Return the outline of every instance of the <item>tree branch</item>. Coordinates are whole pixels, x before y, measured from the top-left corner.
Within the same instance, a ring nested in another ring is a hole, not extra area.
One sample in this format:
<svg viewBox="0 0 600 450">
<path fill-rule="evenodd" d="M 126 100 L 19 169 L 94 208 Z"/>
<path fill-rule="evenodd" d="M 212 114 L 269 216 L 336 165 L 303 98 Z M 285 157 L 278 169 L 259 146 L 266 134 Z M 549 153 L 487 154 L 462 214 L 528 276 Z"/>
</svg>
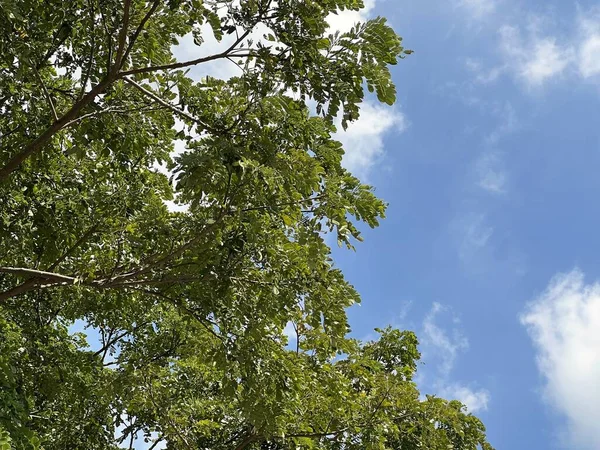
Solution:
<svg viewBox="0 0 600 450">
<path fill-rule="evenodd" d="M 273 205 L 260 206 L 254 207 L 245 208 L 240 210 L 241 212 L 245 212 L 261 210 L 272 209 L 277 208 L 283 206 L 291 206 L 303 204 L 307 202 L 324 199 L 327 196 L 323 195 L 318 195 L 316 196 L 307 198 L 292 202 L 286 202 Z"/>
<path fill-rule="evenodd" d="M 52 271 L 59 265 L 69 256 L 90 236 L 99 228 L 98 223 L 90 228 L 62 255 L 50 266 L 48 267 L 47 271 Z"/>
<path fill-rule="evenodd" d="M 230 54 L 237 46 L 241 42 L 251 33 L 251 29 L 248 29 L 227 49 L 220 53 L 184 62 L 180 62 L 163 65 L 132 69 L 131 70 L 122 72 L 123 76 L 155 72 L 157 71 L 178 69 L 197 65 L 206 62 L 228 57 Z M 240 57 L 249 55 L 239 55 Z"/>
<path fill-rule="evenodd" d="M 13 288 L 8 290 L 9 291 L 0 292 L 0 303 L 11 298 L 19 295 L 29 291 L 35 288 L 40 280 L 34 279 L 36 278 L 32 278 Z"/>
<path fill-rule="evenodd" d="M 51 140 L 53 136 L 64 128 L 77 117 L 80 111 L 89 104 L 113 82 L 115 78 L 110 77 L 106 77 L 82 98 L 72 106 L 70 110 L 57 120 L 35 139 L 24 147 L 21 151 L 12 157 L 0 170 L 0 181 L 7 178 L 13 172 L 29 157 L 39 151 Z"/>
<path fill-rule="evenodd" d="M 197 124 L 204 126 L 206 128 L 210 128 L 200 120 L 194 117 L 185 111 L 178 108 L 162 99 L 152 92 L 131 79 L 123 76 L 123 80 L 133 86 L 145 95 L 166 108 L 179 115 Z"/>
<path fill-rule="evenodd" d="M 51 272 L 44 271 L 24 268 L 8 267 L 0 267 L 0 273 L 7 273 L 17 275 L 33 277 L 40 279 L 62 282 L 72 283 L 75 282 L 76 278 Z"/>
<path fill-rule="evenodd" d="M 84 77 L 81 83 L 81 87 L 80 92 L 78 98 L 82 98 L 85 93 L 86 87 L 89 80 L 94 60 L 94 56 L 96 48 L 96 38 L 95 27 L 96 23 L 94 3 L 92 1 L 90 6 L 91 12 L 90 16 L 91 20 L 91 25 L 90 29 L 91 35 L 90 52 L 87 69 Z"/>
<path fill-rule="evenodd" d="M 116 56 L 115 63 L 112 69 L 113 74 L 116 75 L 123 63 L 123 53 L 125 50 L 125 46 L 127 38 L 127 34 L 129 25 L 130 12 L 131 4 L 131 0 L 124 0 L 124 10 L 123 21 L 118 40 L 118 46 Z"/>
<path fill-rule="evenodd" d="M 125 108 L 127 109 L 120 108 L 116 108 L 108 107 L 108 108 L 97 111 L 90 113 L 85 114 L 78 117 L 67 123 L 64 128 L 70 127 L 70 126 L 89 118 L 98 116 L 109 113 L 122 114 L 133 112 L 148 112 L 161 110 L 163 108 Z"/>
<path fill-rule="evenodd" d="M 149 272 L 153 269 L 161 266 L 167 263 L 171 260 L 181 255 L 200 240 L 203 236 L 213 230 L 227 214 L 227 212 L 223 211 L 212 224 L 206 226 L 193 238 L 189 241 L 163 256 L 159 257 L 153 261 L 153 259 L 157 256 L 146 258 L 138 268 L 132 270 L 128 273 L 122 275 L 115 278 L 115 282 L 119 282 L 131 279 Z"/>
<path fill-rule="evenodd" d="M 134 290 L 166 300 L 174 306 L 182 310 L 193 318 L 197 321 L 210 333 L 224 344 L 223 337 L 216 333 L 214 329 L 210 326 L 215 324 L 209 320 L 199 317 L 195 312 L 184 305 L 182 301 L 172 298 L 160 292 L 149 290 L 143 289 L 133 288 Z M 210 322 L 208 324 L 204 322 Z"/>
<path fill-rule="evenodd" d="M 244 450 L 247 446 L 256 441 L 260 439 L 260 436 L 256 435 L 249 435 L 243 440 L 235 447 L 235 450 Z"/>
<path fill-rule="evenodd" d="M 123 56 L 120 66 L 121 69 L 127 60 L 132 50 L 134 45 L 140 34 L 143 30 L 146 24 L 150 18 L 154 13 L 160 4 L 162 0 L 155 0 L 153 4 L 150 9 L 143 18 L 135 31 L 131 37 L 127 48 Z"/>
</svg>

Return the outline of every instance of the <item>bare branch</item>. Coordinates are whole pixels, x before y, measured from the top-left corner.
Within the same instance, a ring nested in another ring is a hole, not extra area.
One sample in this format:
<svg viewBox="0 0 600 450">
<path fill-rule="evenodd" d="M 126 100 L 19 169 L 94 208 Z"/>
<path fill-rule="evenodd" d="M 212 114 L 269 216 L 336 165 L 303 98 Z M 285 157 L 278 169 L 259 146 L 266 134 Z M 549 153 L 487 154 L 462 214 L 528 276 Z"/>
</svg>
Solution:
<svg viewBox="0 0 600 450">
<path fill-rule="evenodd" d="M 111 113 L 118 114 L 124 114 L 134 112 L 149 112 L 161 110 L 163 108 L 147 108 L 143 109 L 138 107 L 134 108 L 117 108 L 109 107 L 104 109 L 90 113 L 85 114 L 78 117 L 67 123 L 63 128 L 67 128 L 73 125 L 86 119 L 99 116 L 103 114 Z"/>
<path fill-rule="evenodd" d="M 46 280 L 61 282 L 66 282 L 71 283 L 77 280 L 73 277 L 50 272 L 37 270 L 24 268 L 8 267 L 0 267 L 0 273 L 7 273 L 17 275 L 39 278 Z"/>
<path fill-rule="evenodd" d="M 164 439 L 165 438 L 161 437 L 154 441 L 154 443 L 147 449 L 150 450 L 154 450 L 158 444 L 164 440 Z"/>
<path fill-rule="evenodd" d="M 14 128 L 8 131 L 4 134 L 0 134 L 0 139 L 3 139 L 11 135 L 17 131 L 23 126 L 21 125 L 19 125 Z"/>
</svg>

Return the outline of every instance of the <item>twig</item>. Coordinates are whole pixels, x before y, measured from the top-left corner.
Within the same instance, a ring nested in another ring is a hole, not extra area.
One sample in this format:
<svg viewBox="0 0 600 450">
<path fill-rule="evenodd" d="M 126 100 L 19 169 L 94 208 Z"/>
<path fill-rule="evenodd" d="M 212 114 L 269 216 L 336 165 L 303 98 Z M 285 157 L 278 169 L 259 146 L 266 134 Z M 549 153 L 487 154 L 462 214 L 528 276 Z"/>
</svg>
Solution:
<svg viewBox="0 0 600 450">
<path fill-rule="evenodd" d="M 45 85 L 45 84 L 38 71 L 35 67 L 32 67 L 35 74 L 40 84 L 44 94 L 48 102 L 51 109 L 53 115 L 54 121 L 58 121 L 58 117 L 54 103 Z"/>
<path fill-rule="evenodd" d="M 88 229 L 74 244 L 55 261 L 52 265 L 48 267 L 47 271 L 51 271 L 55 269 L 59 265 L 69 256 L 90 236 L 98 229 L 99 225 L 97 224 Z"/>
</svg>

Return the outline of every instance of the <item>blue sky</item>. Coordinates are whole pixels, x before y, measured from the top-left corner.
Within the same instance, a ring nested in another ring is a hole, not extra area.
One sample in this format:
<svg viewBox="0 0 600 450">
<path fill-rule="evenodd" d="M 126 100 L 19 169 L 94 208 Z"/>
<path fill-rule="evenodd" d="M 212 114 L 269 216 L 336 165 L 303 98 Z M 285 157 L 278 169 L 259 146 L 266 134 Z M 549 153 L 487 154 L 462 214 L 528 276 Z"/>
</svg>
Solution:
<svg viewBox="0 0 600 450">
<path fill-rule="evenodd" d="M 363 296 L 363 305 L 349 311 L 353 332 L 356 337 L 370 337 L 374 327 L 390 324 L 416 331 L 422 342 L 424 361 L 418 381 L 423 391 L 463 399 L 486 423 L 491 443 L 498 449 L 600 449 L 600 306 L 600 262 L 597 239 L 600 222 L 600 176 L 600 2 L 492 0 L 424 0 L 416 2 L 369 0 L 361 17 L 386 16 L 414 54 L 393 69 L 400 97 L 393 110 L 368 104 L 360 121 L 345 135 L 340 135 L 348 150 L 347 166 L 376 187 L 378 195 L 390 203 L 387 219 L 378 230 L 365 232 L 365 243 L 359 245 L 356 253 L 335 250 L 336 261 Z"/>
</svg>

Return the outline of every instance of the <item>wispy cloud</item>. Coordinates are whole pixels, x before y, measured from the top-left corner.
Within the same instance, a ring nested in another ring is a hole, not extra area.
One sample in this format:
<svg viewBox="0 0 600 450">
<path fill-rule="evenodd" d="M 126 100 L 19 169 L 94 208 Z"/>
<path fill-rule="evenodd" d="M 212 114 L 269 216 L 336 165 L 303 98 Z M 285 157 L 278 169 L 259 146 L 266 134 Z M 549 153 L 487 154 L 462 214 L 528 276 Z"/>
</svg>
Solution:
<svg viewBox="0 0 600 450">
<path fill-rule="evenodd" d="M 492 13 L 496 10 L 498 4 L 498 0 L 457 0 L 457 6 L 461 8 L 467 12 L 472 18 L 480 19 Z"/>
<path fill-rule="evenodd" d="M 515 75 L 529 86 L 534 87 L 540 86 L 551 79 L 562 75 L 573 60 L 575 55 L 574 49 L 569 45 L 559 45 L 557 37 L 540 35 L 535 26 L 531 26 L 525 37 L 520 29 L 514 26 L 505 25 L 500 30 L 500 36 L 501 42 L 500 47 L 505 59 L 505 64 Z"/>
<path fill-rule="evenodd" d="M 496 81 L 504 74 L 507 69 L 507 66 L 503 65 L 490 68 L 486 68 L 481 62 L 476 60 L 472 58 L 467 58 L 465 65 L 467 69 L 475 75 L 475 81 L 479 84 L 488 84 L 492 83 Z"/>
<path fill-rule="evenodd" d="M 582 77 L 586 79 L 600 75 L 600 10 L 596 10 L 588 11 L 586 14 L 580 13 L 579 18 L 579 22 L 578 37 L 580 41 L 578 53 L 578 68 Z"/>
<path fill-rule="evenodd" d="M 499 145 L 504 138 L 517 130 L 519 126 L 515 110 L 511 104 L 507 102 L 506 103 L 490 108 L 497 119 L 496 125 L 483 139 L 483 151 L 476 160 L 474 164 L 474 169 L 477 185 L 485 191 L 495 195 L 506 194 L 508 189 L 508 176 L 502 152 L 498 149 Z"/>
<path fill-rule="evenodd" d="M 421 334 L 423 358 L 427 367 L 433 370 L 421 375 L 420 384 L 435 390 L 438 395 L 451 399 L 456 399 L 460 401 L 473 413 L 487 409 L 491 394 L 486 389 L 479 389 L 451 380 L 451 374 L 458 356 L 469 348 L 469 341 L 464 335 L 460 326 L 460 321 L 450 308 L 439 303 L 434 303 L 423 321 Z M 446 318 L 446 326 L 439 323 Z"/>
<path fill-rule="evenodd" d="M 495 194 L 506 194 L 507 174 L 503 167 L 503 163 L 498 153 L 486 152 L 480 156 L 476 163 L 476 169 L 479 187 L 480 187 L 486 191 Z"/>
<path fill-rule="evenodd" d="M 513 76 L 528 88 L 539 88 L 551 81 L 563 79 L 596 80 L 600 74 L 600 8 L 578 9 L 571 26 L 561 31 L 550 17 L 530 15 L 524 24 L 518 25 L 512 24 L 499 27 L 499 49 L 502 61 L 496 65 L 488 66 L 475 59 L 467 59 L 466 68 L 474 74 L 475 81 L 480 84 L 489 84 L 495 82 L 505 75 Z"/>
<path fill-rule="evenodd" d="M 484 144 L 488 146 L 494 146 L 498 144 L 502 138 L 503 138 L 517 130 L 518 126 L 518 122 L 516 112 L 511 103 L 506 102 L 505 104 L 497 105 L 492 108 L 494 115 L 498 118 L 498 122 L 494 129 L 485 137 Z"/>
<path fill-rule="evenodd" d="M 437 321 L 440 315 L 451 311 L 436 301 L 423 321 L 423 342 L 432 356 L 442 361 L 437 368 L 444 377 L 448 376 L 454 366 L 456 358 L 459 352 L 468 349 L 469 344 L 459 328 L 454 328 L 450 333 L 445 329 L 438 325 Z"/>
<path fill-rule="evenodd" d="M 454 235 L 459 259 L 470 271 L 477 271 L 483 268 L 482 260 L 486 260 L 488 253 L 487 248 L 494 233 L 494 227 L 488 224 L 486 214 L 471 212 L 459 217 L 451 223 L 451 229 Z"/>
<path fill-rule="evenodd" d="M 557 275 L 550 283 L 544 293 L 531 303 L 521 317 L 521 322 L 527 329 L 537 351 L 537 366 L 545 381 L 544 390 L 545 399 L 558 411 L 566 416 L 568 423 L 566 434 L 569 448 L 576 448 L 582 450 L 597 450 L 600 446 L 600 435 L 597 430 L 600 419 L 600 390 L 597 383 L 600 378 L 600 282 L 585 284 L 583 273 L 577 269 L 569 273 Z"/>
</svg>

